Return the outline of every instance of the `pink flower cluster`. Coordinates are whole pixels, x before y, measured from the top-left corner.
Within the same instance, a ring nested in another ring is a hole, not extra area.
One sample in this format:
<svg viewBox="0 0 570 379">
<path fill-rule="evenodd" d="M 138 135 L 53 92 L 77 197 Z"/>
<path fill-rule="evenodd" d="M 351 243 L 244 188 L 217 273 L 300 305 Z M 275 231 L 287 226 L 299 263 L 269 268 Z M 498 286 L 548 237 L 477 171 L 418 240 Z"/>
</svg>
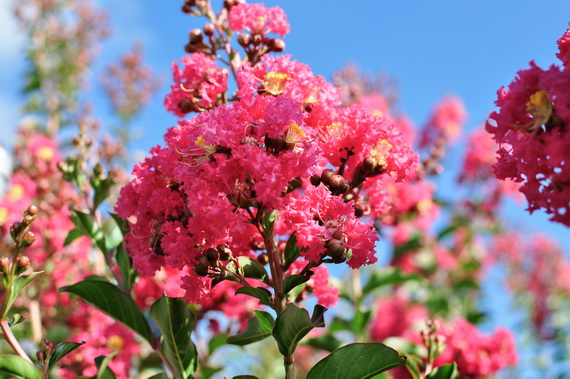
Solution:
<svg viewBox="0 0 570 379">
<path fill-rule="evenodd" d="M 436 358 L 434 365 L 436 367 L 446 364 L 457 362 L 459 373 L 468 377 L 478 377 L 491 375 L 497 372 L 504 367 L 516 365 L 518 361 L 515 342 L 512 333 L 508 330 L 504 328 L 496 328 L 491 336 L 482 333 L 473 325 L 463 319 L 457 319 L 451 324 L 446 325 L 440 330 L 439 335 L 445 336 L 445 342 L 446 348 L 441 355 Z"/>
<path fill-rule="evenodd" d="M 570 92 L 570 71 L 568 67 L 568 32 L 559 41 L 560 52 L 558 56 L 566 66 L 562 67 L 553 66 L 546 70 L 541 69 L 532 61 L 529 69 L 519 71 L 517 77 L 509 86 L 508 92 L 502 87 L 498 92 L 497 106 L 499 110 L 492 113 L 487 121 L 486 128 L 500 146 L 497 162 L 494 166 L 495 176 L 500 179 L 511 179 L 522 184 L 520 190 L 526 196 L 528 203 L 528 209 L 531 213 L 538 209 L 543 209 L 551 216 L 550 220 L 570 226 L 570 168 Z"/>
<path fill-rule="evenodd" d="M 291 60 L 289 56 L 264 56 L 259 64 L 253 67 L 246 63 L 237 72 L 238 100 L 231 105 L 222 105 L 179 123 L 165 134 L 166 146 L 152 148 L 150 157 L 135 166 L 133 181 L 123 188 L 117 206 L 118 215 L 131 222 L 132 232 L 125 239 L 136 268 L 144 275 L 151 275 L 165 265 L 179 269 L 192 268 L 207 249 L 225 246 L 232 251 L 233 256 L 256 256 L 265 243 L 251 221 L 261 212 L 281 211 L 275 229 L 278 237 L 286 240 L 295 231 L 303 259 L 317 262 L 332 251 L 339 251 L 338 261 L 346 260 L 353 269 L 374 262 L 374 244 L 377 239 L 371 223 L 361 221 L 357 203 L 365 196 L 359 192 L 363 182 L 389 176 L 401 181 L 416 171 L 417 156 L 394 125 L 378 117 L 372 116 L 359 106 L 340 108 L 340 93 L 321 77 L 313 75 L 307 66 Z M 190 274 L 183 278 L 182 286 L 186 291 L 185 300 L 204 303 L 209 295 L 211 278 Z"/>
<path fill-rule="evenodd" d="M 436 106 L 430 119 L 424 128 L 420 144 L 423 147 L 436 143 L 438 139 L 443 139 L 452 142 L 456 140 L 460 133 L 463 125 L 467 118 L 467 113 L 464 105 L 460 98 L 453 96 L 448 96 L 441 100 Z"/>
<path fill-rule="evenodd" d="M 183 117 L 190 112 L 200 112 L 214 107 L 222 103 L 222 98 L 227 88 L 228 71 L 225 69 L 218 68 L 214 60 L 203 53 L 197 52 L 182 58 L 183 69 L 180 68 L 177 62 L 173 63 L 172 67 L 174 84 L 171 87 L 171 92 L 165 97 L 164 104 L 165 108 L 179 117 Z"/>
<path fill-rule="evenodd" d="M 283 38 L 285 34 L 289 34 L 290 28 L 285 12 L 279 7 L 266 8 L 263 4 L 249 4 L 243 3 L 232 7 L 229 13 L 229 25 L 231 30 L 238 32 L 245 30 L 249 31 L 253 35 L 265 36 L 267 34 L 274 33 L 278 34 Z"/>
</svg>

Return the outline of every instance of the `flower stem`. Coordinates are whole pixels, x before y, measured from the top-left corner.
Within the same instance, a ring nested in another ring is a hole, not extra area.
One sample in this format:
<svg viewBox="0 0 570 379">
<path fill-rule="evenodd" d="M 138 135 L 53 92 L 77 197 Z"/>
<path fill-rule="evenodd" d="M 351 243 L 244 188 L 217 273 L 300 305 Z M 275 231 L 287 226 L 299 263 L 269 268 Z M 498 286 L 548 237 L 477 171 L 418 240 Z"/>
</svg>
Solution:
<svg viewBox="0 0 570 379">
<path fill-rule="evenodd" d="M 0 321 L 0 328 L 3 330 L 4 338 L 12 348 L 17 354 L 19 356 L 28 362 L 33 365 L 33 363 L 21 346 L 18 342 L 12 331 L 5 318 L 1 318 Z"/>
</svg>

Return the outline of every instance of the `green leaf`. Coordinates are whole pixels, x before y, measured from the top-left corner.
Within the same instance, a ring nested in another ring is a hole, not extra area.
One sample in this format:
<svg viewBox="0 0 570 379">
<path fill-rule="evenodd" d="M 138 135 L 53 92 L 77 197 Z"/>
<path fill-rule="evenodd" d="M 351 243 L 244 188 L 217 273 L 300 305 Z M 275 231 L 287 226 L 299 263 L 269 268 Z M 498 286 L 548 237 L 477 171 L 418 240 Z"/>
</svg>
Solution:
<svg viewBox="0 0 570 379">
<path fill-rule="evenodd" d="M 260 303 L 268 306 L 272 306 L 272 295 L 270 291 L 262 287 L 241 287 L 234 293 L 239 294 L 245 294 L 251 296 L 260 300 Z"/>
<path fill-rule="evenodd" d="M 400 245 L 395 246 L 393 255 L 395 259 L 399 257 L 406 252 L 420 249 L 423 245 L 420 240 L 420 236 L 416 235 L 409 240 L 405 243 Z"/>
<path fill-rule="evenodd" d="M 299 342 L 315 327 L 324 327 L 324 314 L 326 308 L 316 304 L 312 319 L 307 310 L 288 303 L 285 310 L 277 317 L 273 331 L 273 335 L 278 345 L 280 351 L 283 356 L 291 356 L 295 350 Z"/>
<path fill-rule="evenodd" d="M 404 365 L 407 359 L 401 356 L 397 351 L 385 345 L 378 343 L 353 343 L 340 348 L 335 351 L 317 363 L 308 373 L 306 379 L 367 379 L 390 369 Z"/>
<path fill-rule="evenodd" d="M 58 343 L 53 354 L 50 358 L 48 364 L 48 372 L 52 370 L 55 365 L 64 357 L 85 343 L 84 341 L 78 343 L 76 342 L 70 342 L 65 341 Z"/>
<path fill-rule="evenodd" d="M 10 309 L 13 303 L 19 295 L 25 286 L 45 271 L 40 271 L 38 272 L 32 272 L 31 274 L 18 276 L 14 282 L 12 291 L 9 298 L 3 311 L 2 317 L 5 317 Z"/>
<path fill-rule="evenodd" d="M 138 275 L 138 272 L 133 268 L 132 263 L 132 258 L 128 254 L 125 249 L 122 243 L 117 247 L 115 258 L 119 267 L 123 281 L 127 286 L 130 290 L 134 285 Z"/>
<path fill-rule="evenodd" d="M 12 355 L 0 355 L 0 374 L 7 374 L 11 377 L 16 377 L 26 379 L 42 379 L 42 376 L 39 370 L 32 364 L 28 362 L 22 358 L 18 356 Z"/>
<path fill-rule="evenodd" d="M 255 316 L 249 320 L 245 329 L 237 335 L 228 337 L 227 343 L 241 346 L 253 343 L 264 339 L 268 337 L 272 334 L 274 323 L 273 317 L 267 312 L 259 310 L 255 310 Z"/>
<path fill-rule="evenodd" d="M 68 246 L 69 245 L 78 238 L 84 235 L 84 233 L 80 230 L 76 228 L 75 228 L 69 232 L 64 242 L 64 246 Z"/>
<path fill-rule="evenodd" d="M 106 247 L 108 251 L 112 251 L 118 247 L 123 241 L 123 235 L 120 229 L 117 225 L 113 224 L 112 224 L 111 229 L 107 231 L 106 236 Z"/>
<path fill-rule="evenodd" d="M 105 238 L 103 231 L 95 221 L 90 215 L 74 209 L 72 209 L 72 214 L 70 217 L 74 223 L 77 229 L 90 238 L 92 242 L 99 250 L 105 254 L 107 253 Z"/>
<path fill-rule="evenodd" d="M 282 290 L 284 295 L 288 294 L 292 289 L 310 280 L 310 276 L 293 275 L 289 275 L 291 276 L 286 277 L 283 282 L 283 286 Z"/>
<path fill-rule="evenodd" d="M 96 368 L 97 366 L 98 372 L 94 379 L 117 379 L 115 374 L 108 365 L 111 360 L 117 354 L 113 353 L 108 356 L 99 356 L 95 358 Z"/>
<path fill-rule="evenodd" d="M 459 375 L 457 368 L 457 363 L 448 364 L 438 367 L 433 370 L 428 374 L 427 379 L 456 379 Z"/>
<path fill-rule="evenodd" d="M 351 323 L 352 330 L 356 333 L 359 334 L 364 331 L 371 317 L 372 313 L 369 309 L 364 311 L 359 309 L 357 309 Z"/>
<path fill-rule="evenodd" d="M 301 250 L 297 245 L 297 241 L 296 232 L 294 232 L 290 237 L 287 242 L 284 252 L 285 260 L 286 265 L 288 265 L 295 261 L 299 255 Z"/>
<path fill-rule="evenodd" d="M 231 379 L 259 379 L 258 377 L 251 375 L 237 375 L 239 376 L 235 376 Z"/>
<path fill-rule="evenodd" d="M 237 260 L 245 278 L 249 278 L 256 279 L 263 281 L 268 280 L 268 274 L 263 265 L 256 260 L 249 257 L 243 256 L 239 256 Z M 226 266 L 231 271 L 236 272 L 235 264 L 231 263 Z"/>
<path fill-rule="evenodd" d="M 150 310 L 150 314 L 157 324 L 162 334 L 162 350 L 174 369 L 173 375 L 178 378 L 188 378 L 196 371 L 198 358 L 196 348 L 190 337 L 194 327 L 194 315 L 189 309 L 187 303 L 177 298 L 162 297 L 153 304 Z"/>
<path fill-rule="evenodd" d="M 109 213 L 119 228 L 123 235 L 124 237 L 130 230 L 130 226 L 127 220 L 125 220 L 121 218 L 115 213 Z"/>
<path fill-rule="evenodd" d="M 335 350 L 341 346 L 343 343 L 330 334 L 326 334 L 318 337 L 309 339 L 304 342 L 304 344 L 311 346 L 315 348 L 331 352 Z"/>
<path fill-rule="evenodd" d="M 226 345 L 226 341 L 228 337 L 229 336 L 225 333 L 220 333 L 211 338 L 208 345 L 208 350 L 210 355 L 216 350 L 220 347 Z"/>
<path fill-rule="evenodd" d="M 403 274 L 399 268 L 388 267 L 376 271 L 372 273 L 368 281 L 362 290 L 363 294 L 368 294 L 374 290 L 381 287 L 389 285 L 395 285 L 404 283 L 408 281 L 421 281 L 421 279 L 418 275 L 414 274 Z"/>
<path fill-rule="evenodd" d="M 136 304 L 131 298 L 114 285 L 110 283 L 96 280 L 86 280 L 70 286 L 60 288 L 60 291 L 74 294 L 80 297 L 86 302 L 133 330 L 146 340 L 152 345 L 153 341 L 152 333 L 148 322 L 145 317 Z"/>
<path fill-rule="evenodd" d="M 168 379 L 168 378 L 165 373 L 161 372 L 161 373 L 156 374 L 148 378 L 149 379 Z"/>
<path fill-rule="evenodd" d="M 201 379 L 208 379 L 212 377 L 215 374 L 223 370 L 223 367 L 200 366 Z"/>
<path fill-rule="evenodd" d="M 93 184 L 95 181 L 91 180 L 92 185 L 94 189 L 94 196 L 93 203 L 94 209 L 97 209 L 102 202 L 109 197 L 111 190 L 112 186 L 116 183 L 109 175 L 105 179 L 101 180 L 97 180 L 94 186 Z"/>
<path fill-rule="evenodd" d="M 263 226 L 265 231 L 268 235 L 272 235 L 273 231 L 274 225 L 276 221 L 278 213 L 278 210 L 274 210 L 266 215 L 261 222 Z"/>
</svg>

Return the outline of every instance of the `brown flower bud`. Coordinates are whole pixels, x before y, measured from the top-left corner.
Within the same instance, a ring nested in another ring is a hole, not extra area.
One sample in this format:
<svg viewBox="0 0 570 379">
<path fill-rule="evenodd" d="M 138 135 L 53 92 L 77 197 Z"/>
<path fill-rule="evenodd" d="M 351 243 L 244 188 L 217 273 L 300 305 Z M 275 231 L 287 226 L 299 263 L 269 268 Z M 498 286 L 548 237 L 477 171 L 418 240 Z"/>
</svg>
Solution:
<svg viewBox="0 0 570 379">
<path fill-rule="evenodd" d="M 326 184 L 324 185 L 329 185 L 330 178 L 334 175 L 335 175 L 335 171 L 334 171 L 330 169 L 326 169 L 322 171 L 321 179 L 322 183 Z"/>
<path fill-rule="evenodd" d="M 194 271 L 196 274 L 196 275 L 204 277 L 208 275 L 208 271 L 209 267 L 210 266 L 202 264 L 198 263 L 193 266 Z"/>
<path fill-rule="evenodd" d="M 33 222 L 35 218 L 32 216 L 28 214 L 25 214 L 22 220 L 22 222 L 25 226 L 29 226 Z"/>
<path fill-rule="evenodd" d="M 227 261 L 231 258 L 232 254 L 232 253 L 228 246 L 224 245 L 225 244 L 221 244 L 217 246 L 217 249 L 220 254 L 220 260 L 223 261 Z"/>
<path fill-rule="evenodd" d="M 42 349 L 44 350 L 47 356 L 51 356 L 55 351 L 56 346 L 55 345 L 53 341 L 47 340 L 44 338 L 43 340 L 42 338 L 41 345 Z"/>
<path fill-rule="evenodd" d="M 345 193 L 348 189 L 349 188 L 348 184 L 344 178 L 340 175 L 332 175 L 329 181 L 329 185 L 331 192 L 335 195 L 339 195 Z"/>
<path fill-rule="evenodd" d="M 211 23 L 206 23 L 204 26 L 203 31 L 204 29 L 204 34 L 209 37 L 211 37 L 214 35 L 215 31 L 215 26 Z"/>
<path fill-rule="evenodd" d="M 15 222 L 10 228 L 10 232 L 11 236 L 14 241 L 17 240 L 18 237 L 25 227 L 21 222 Z"/>
<path fill-rule="evenodd" d="M 0 272 L 4 273 L 8 273 L 10 270 L 10 261 L 8 257 L 0 257 Z"/>
<path fill-rule="evenodd" d="M 203 40 L 203 37 L 202 32 L 200 29 L 196 28 L 196 29 L 191 30 L 189 34 L 189 40 L 191 44 L 201 44 Z"/>
<path fill-rule="evenodd" d="M 189 43 L 184 46 L 185 53 L 186 52 L 189 54 L 191 54 L 196 52 L 200 49 L 195 44 Z"/>
<path fill-rule="evenodd" d="M 26 211 L 29 215 L 34 216 L 36 216 L 38 212 L 38 210 L 37 206 L 33 205 L 29 205 Z"/>
<path fill-rule="evenodd" d="M 213 263 L 217 262 L 220 258 L 220 253 L 217 249 L 213 248 L 208 248 L 205 253 L 205 255 L 207 259 L 208 262 Z"/>
<path fill-rule="evenodd" d="M 341 241 L 336 239 L 330 239 L 327 244 L 327 254 L 332 257 L 333 263 L 341 263 L 345 261 L 347 257 L 347 253 L 345 248 Z"/>
<path fill-rule="evenodd" d="M 354 208 L 354 211 L 355 217 L 359 218 L 363 216 L 364 214 L 364 210 L 362 206 L 358 204 L 356 204 Z"/>
<path fill-rule="evenodd" d="M 186 98 L 185 97 L 178 105 L 178 107 L 182 113 L 189 113 L 195 110 L 195 106 L 191 100 L 192 99 Z"/>
<path fill-rule="evenodd" d="M 16 263 L 18 268 L 22 270 L 24 270 L 28 268 L 30 266 L 31 262 L 29 257 L 25 256 L 19 256 L 17 259 Z"/>
<path fill-rule="evenodd" d="M 320 176 L 315 174 L 310 177 L 310 181 L 313 186 L 318 186 L 320 184 L 321 180 Z"/>
<path fill-rule="evenodd" d="M 191 5 L 187 3 L 182 6 L 182 12 L 185 13 L 189 14 L 192 13 L 192 5 Z"/>
<path fill-rule="evenodd" d="M 27 231 L 24 235 L 22 242 L 23 247 L 27 247 L 34 243 L 36 239 L 36 237 L 34 233 L 30 231 Z"/>
<path fill-rule="evenodd" d="M 267 253 L 262 253 L 257 257 L 257 261 L 263 265 L 267 264 L 269 262 L 269 258 Z"/>
<path fill-rule="evenodd" d="M 42 350 L 40 350 L 36 352 L 36 357 L 39 362 L 43 364 L 45 362 L 46 358 L 46 353 Z"/>
<path fill-rule="evenodd" d="M 286 46 L 284 41 L 280 39 L 271 39 L 267 42 L 267 46 L 269 50 L 269 51 L 276 52 L 282 52 L 284 51 Z"/>
<path fill-rule="evenodd" d="M 252 43 L 254 46 L 258 46 L 263 42 L 263 38 L 262 36 L 258 34 L 254 34 L 252 37 Z"/>
<path fill-rule="evenodd" d="M 245 33 L 240 33 L 237 40 L 240 45 L 241 46 L 245 48 L 246 47 L 248 47 L 251 42 L 251 37 L 249 34 Z"/>
</svg>

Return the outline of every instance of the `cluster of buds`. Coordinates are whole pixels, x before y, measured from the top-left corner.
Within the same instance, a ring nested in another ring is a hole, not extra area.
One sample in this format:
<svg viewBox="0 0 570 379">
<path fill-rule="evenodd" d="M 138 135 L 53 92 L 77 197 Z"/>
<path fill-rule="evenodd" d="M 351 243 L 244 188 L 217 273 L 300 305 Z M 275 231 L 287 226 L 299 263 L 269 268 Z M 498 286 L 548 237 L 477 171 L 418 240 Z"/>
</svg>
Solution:
<svg viewBox="0 0 570 379">
<path fill-rule="evenodd" d="M 329 169 L 325 169 L 320 176 L 314 175 L 310 178 L 311 182 L 315 187 L 321 184 L 321 183 L 328 187 L 328 188 L 333 195 L 342 195 L 346 193 L 349 189 L 349 185 L 347 181 L 343 176 L 338 174 L 333 170 Z"/>
<path fill-rule="evenodd" d="M 276 38 L 268 38 L 259 33 L 253 33 L 240 33 L 237 40 L 241 47 L 243 47 L 250 62 L 257 63 L 263 55 L 273 52 L 278 53 L 285 51 L 286 45 L 282 39 Z"/>
<path fill-rule="evenodd" d="M 215 42 L 213 38 L 215 30 L 214 24 L 209 23 L 204 26 L 204 31 L 198 28 L 194 29 L 189 32 L 189 42 L 185 46 L 185 51 L 190 54 L 198 52 L 204 53 L 208 55 L 214 54 L 214 50 Z M 211 45 L 207 45 L 204 41 L 204 35 L 210 39 Z"/>
<path fill-rule="evenodd" d="M 207 9 L 208 1 L 206 0 L 185 0 L 183 5 L 182 8 L 182 12 L 193 15 L 199 15 L 203 14 L 206 10 Z"/>
<path fill-rule="evenodd" d="M 445 336 L 437 333 L 441 327 L 441 323 L 437 320 L 433 320 L 429 319 L 426 322 L 426 329 L 421 330 L 421 336 L 423 343 L 428 349 L 428 362 L 432 365 L 436 357 L 442 353 L 446 348 L 445 344 L 446 340 Z"/>
<path fill-rule="evenodd" d="M 220 269 L 224 266 L 220 263 L 232 260 L 233 258 L 231 250 L 225 244 L 221 244 L 214 248 L 208 248 L 200 255 L 195 258 L 197 262 L 193 267 L 195 273 L 199 276 L 205 277 L 208 276 L 217 276 L 224 271 Z M 210 269 L 214 270 L 214 272 L 210 273 Z"/>
<path fill-rule="evenodd" d="M 34 205 L 30 205 L 26 210 L 21 221 L 19 222 L 15 222 L 10 228 L 11 237 L 15 245 L 14 252 L 11 259 L 7 257 L 0 257 L 0 272 L 4 274 L 14 273 L 18 274 L 26 270 L 31 264 L 30 258 L 24 255 L 20 255 L 23 251 L 34 243 L 36 239 L 35 235 L 29 228 L 36 218 L 38 213 L 38 208 Z"/>
<path fill-rule="evenodd" d="M 36 351 L 36 357 L 39 363 L 43 366 L 48 362 L 53 354 L 54 354 L 56 347 L 55 343 L 53 341 L 47 340 L 44 338 L 41 342 L 41 350 Z"/>
</svg>

